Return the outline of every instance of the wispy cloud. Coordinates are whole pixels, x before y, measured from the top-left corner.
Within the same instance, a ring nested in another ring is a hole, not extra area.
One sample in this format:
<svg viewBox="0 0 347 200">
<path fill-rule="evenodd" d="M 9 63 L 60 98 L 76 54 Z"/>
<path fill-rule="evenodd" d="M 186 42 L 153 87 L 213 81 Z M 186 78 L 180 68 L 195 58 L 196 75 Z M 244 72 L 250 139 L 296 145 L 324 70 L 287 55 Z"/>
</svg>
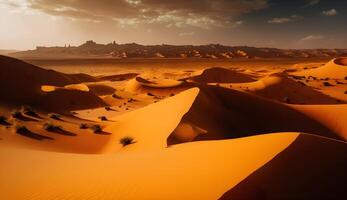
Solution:
<svg viewBox="0 0 347 200">
<path fill-rule="evenodd" d="M 305 37 L 300 39 L 300 41 L 306 41 L 319 40 L 324 39 L 324 36 L 320 35 L 309 35 Z"/>
<path fill-rule="evenodd" d="M 332 9 L 328 10 L 322 11 L 322 14 L 326 16 L 334 16 L 338 14 L 338 11 L 335 9 Z"/>
<path fill-rule="evenodd" d="M 273 18 L 269 20 L 268 19 L 268 23 L 273 24 L 283 24 L 288 23 L 300 17 L 296 16 L 298 15 L 293 15 L 289 17 L 279 17 Z"/>
<path fill-rule="evenodd" d="M 306 5 L 303 7 L 313 6 L 319 4 L 320 0 L 306 0 Z"/>
</svg>

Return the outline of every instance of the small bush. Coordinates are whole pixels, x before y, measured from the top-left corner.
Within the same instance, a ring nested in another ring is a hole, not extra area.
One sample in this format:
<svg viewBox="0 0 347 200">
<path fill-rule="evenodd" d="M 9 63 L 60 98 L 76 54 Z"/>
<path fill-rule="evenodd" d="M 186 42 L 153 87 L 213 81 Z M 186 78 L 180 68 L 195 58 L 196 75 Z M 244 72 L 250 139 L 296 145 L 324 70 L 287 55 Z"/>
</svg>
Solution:
<svg viewBox="0 0 347 200">
<path fill-rule="evenodd" d="M 11 114 L 12 117 L 18 119 L 18 118 L 22 118 L 23 116 L 23 114 L 19 111 L 13 111 Z"/>
<path fill-rule="evenodd" d="M 84 123 L 83 123 L 81 124 L 80 125 L 80 129 L 87 129 L 88 127 L 88 125 Z"/>
<path fill-rule="evenodd" d="M 43 128 L 47 131 L 48 131 L 52 132 L 61 130 L 61 127 L 59 126 L 57 126 L 51 123 L 45 123 L 44 125 L 43 123 Z"/>
<path fill-rule="evenodd" d="M 100 125 L 94 125 L 90 128 L 92 129 L 94 133 L 101 133 L 103 131 Z"/>
<path fill-rule="evenodd" d="M 23 134 L 24 134 L 30 131 L 23 125 L 18 125 L 15 127 L 16 133 Z"/>
<path fill-rule="evenodd" d="M 39 115 L 29 106 L 22 106 L 21 110 L 23 114 L 24 113 L 26 115 L 36 117 Z"/>
<path fill-rule="evenodd" d="M 8 123 L 7 120 L 8 119 L 4 116 L 0 116 L 0 124 L 4 124 Z"/>
<path fill-rule="evenodd" d="M 60 115 L 55 113 L 52 113 L 48 115 L 49 117 L 49 118 L 57 120 L 61 120 L 61 116 Z"/>
<path fill-rule="evenodd" d="M 108 120 L 106 116 L 99 116 L 98 118 L 102 121 L 107 121 Z"/>
<path fill-rule="evenodd" d="M 7 120 L 8 119 L 4 116 L 0 116 L 0 122 L 6 122 Z"/>
<path fill-rule="evenodd" d="M 127 136 L 125 137 L 124 137 L 120 139 L 120 144 L 124 145 L 123 146 L 123 147 L 131 144 L 134 143 L 134 138 Z"/>
<path fill-rule="evenodd" d="M 323 85 L 326 86 L 333 86 L 331 83 L 327 82 L 323 82 Z"/>
</svg>

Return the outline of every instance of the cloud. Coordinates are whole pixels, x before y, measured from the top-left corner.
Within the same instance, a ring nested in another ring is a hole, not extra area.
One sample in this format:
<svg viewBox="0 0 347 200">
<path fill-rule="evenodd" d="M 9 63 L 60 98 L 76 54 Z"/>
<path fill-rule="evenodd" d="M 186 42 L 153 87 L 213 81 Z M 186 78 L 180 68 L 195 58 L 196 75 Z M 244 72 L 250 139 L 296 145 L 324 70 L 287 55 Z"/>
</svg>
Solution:
<svg viewBox="0 0 347 200">
<path fill-rule="evenodd" d="M 324 39 L 324 37 L 320 35 L 309 35 L 305 37 L 300 39 L 300 41 L 306 41 L 319 40 Z"/>
<path fill-rule="evenodd" d="M 263 9 L 268 7 L 268 0 L 191 0 L 137 0 L 49 0 L 20 0 L 25 2 L 27 7 L 53 16 L 64 17 L 70 18 L 76 20 L 80 20 L 96 22 L 102 22 L 106 21 L 115 22 L 122 26 L 133 26 L 151 24 L 161 24 L 167 26 L 171 26 L 180 27 L 189 26 L 207 29 L 213 27 L 234 27 L 239 22 L 234 22 L 235 18 L 243 14 L 258 10 Z M 5 0 L 8 4 L 12 1 Z"/>
<path fill-rule="evenodd" d="M 295 20 L 297 20 L 301 18 L 303 18 L 297 15 L 292 15 L 289 17 L 276 17 L 269 20 L 267 22 L 271 24 L 285 24 Z"/>
<path fill-rule="evenodd" d="M 334 16 L 338 14 L 337 10 L 335 9 L 332 9 L 328 10 L 322 11 L 322 14 L 326 16 Z"/>
<path fill-rule="evenodd" d="M 293 20 L 290 18 L 274 18 L 269 20 L 268 19 L 268 23 L 275 24 L 284 24 L 289 22 Z"/>
<path fill-rule="evenodd" d="M 321 1 L 319 0 L 306 0 L 307 3 L 306 4 L 304 7 L 312 6 L 316 5 Z"/>
</svg>

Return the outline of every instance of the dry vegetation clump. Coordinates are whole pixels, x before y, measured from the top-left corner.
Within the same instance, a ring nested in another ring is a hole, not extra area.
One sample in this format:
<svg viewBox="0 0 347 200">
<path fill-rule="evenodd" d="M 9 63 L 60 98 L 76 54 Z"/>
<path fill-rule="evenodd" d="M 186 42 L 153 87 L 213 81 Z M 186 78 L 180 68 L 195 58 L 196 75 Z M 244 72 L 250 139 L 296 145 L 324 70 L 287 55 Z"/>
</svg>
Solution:
<svg viewBox="0 0 347 200">
<path fill-rule="evenodd" d="M 39 117 L 37 113 L 29 106 L 23 105 L 25 106 L 22 106 L 21 110 L 23 114 L 34 117 Z"/>
<path fill-rule="evenodd" d="M 16 125 L 15 128 L 16 133 L 23 134 L 27 134 L 25 133 L 31 132 L 25 127 L 27 126 L 21 125 Z"/>
<path fill-rule="evenodd" d="M 11 112 L 11 116 L 16 119 L 23 118 L 24 117 L 22 113 L 20 111 L 16 110 L 16 111 Z"/>
<path fill-rule="evenodd" d="M 94 125 L 90 128 L 92 129 L 94 133 L 101 133 L 103 131 L 100 125 Z"/>
<path fill-rule="evenodd" d="M 124 147 L 133 143 L 134 143 L 134 138 L 127 136 L 120 139 L 120 145 L 121 143 L 123 147 Z"/>
<path fill-rule="evenodd" d="M 46 131 L 53 132 L 62 130 L 63 129 L 59 126 L 55 125 L 52 123 L 45 123 L 44 122 L 43 127 Z"/>
<path fill-rule="evenodd" d="M 51 113 L 47 116 L 49 116 L 49 118 L 57 120 L 61 120 L 61 116 L 58 114 L 55 113 Z"/>
<path fill-rule="evenodd" d="M 88 125 L 84 123 L 80 124 L 80 127 L 78 128 L 83 129 L 87 129 L 88 127 Z"/>
<path fill-rule="evenodd" d="M 326 81 L 322 83 L 324 84 L 322 85 L 327 86 L 334 86 L 332 84 Z"/>
<path fill-rule="evenodd" d="M 98 119 L 100 119 L 102 121 L 107 121 L 108 120 L 106 116 L 99 116 Z"/>
</svg>

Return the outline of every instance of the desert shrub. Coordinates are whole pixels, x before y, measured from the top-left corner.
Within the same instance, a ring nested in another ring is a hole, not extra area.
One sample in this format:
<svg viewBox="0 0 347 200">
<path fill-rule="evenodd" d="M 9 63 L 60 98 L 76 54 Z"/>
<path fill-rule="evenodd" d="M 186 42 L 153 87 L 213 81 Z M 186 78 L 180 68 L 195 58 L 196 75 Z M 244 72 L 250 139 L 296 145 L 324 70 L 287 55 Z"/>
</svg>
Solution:
<svg viewBox="0 0 347 200">
<path fill-rule="evenodd" d="M 46 131 L 54 132 L 55 131 L 61 130 L 61 127 L 59 126 L 57 126 L 51 123 L 45 123 L 44 122 L 43 127 Z"/>
<path fill-rule="evenodd" d="M 23 113 L 29 116 L 37 117 L 39 115 L 29 106 L 24 105 L 24 107 L 23 105 L 21 109 L 22 113 Z"/>
<path fill-rule="evenodd" d="M 61 120 L 61 116 L 58 114 L 55 113 L 51 113 L 47 116 L 49 116 L 49 118 L 57 120 Z"/>
<path fill-rule="evenodd" d="M 25 127 L 27 126 L 21 125 L 16 125 L 15 129 L 16 133 L 23 134 L 27 133 L 28 132 L 30 131 Z"/>
<path fill-rule="evenodd" d="M 94 133 L 101 133 L 103 131 L 100 125 L 94 125 L 90 128 L 92 129 Z"/>
<path fill-rule="evenodd" d="M 124 145 L 123 146 L 123 147 L 131 144 L 134 143 L 134 138 L 127 136 L 125 137 L 124 137 L 120 139 L 120 144 Z"/>
<path fill-rule="evenodd" d="M 17 118 L 22 118 L 23 116 L 23 114 L 19 111 L 13 111 L 12 113 L 11 111 L 11 116 L 14 118 L 19 119 Z"/>
<path fill-rule="evenodd" d="M 81 124 L 80 125 L 80 129 L 87 129 L 88 127 L 88 125 L 84 123 L 83 123 Z"/>
<path fill-rule="evenodd" d="M 4 124 L 9 123 L 7 121 L 7 117 L 3 116 L 0 116 L 0 124 Z"/>
<path fill-rule="evenodd" d="M 326 86 L 334 86 L 328 82 L 323 82 L 323 85 Z"/>
<path fill-rule="evenodd" d="M 105 116 L 99 116 L 98 118 L 102 121 L 107 121 L 107 117 Z"/>
</svg>

